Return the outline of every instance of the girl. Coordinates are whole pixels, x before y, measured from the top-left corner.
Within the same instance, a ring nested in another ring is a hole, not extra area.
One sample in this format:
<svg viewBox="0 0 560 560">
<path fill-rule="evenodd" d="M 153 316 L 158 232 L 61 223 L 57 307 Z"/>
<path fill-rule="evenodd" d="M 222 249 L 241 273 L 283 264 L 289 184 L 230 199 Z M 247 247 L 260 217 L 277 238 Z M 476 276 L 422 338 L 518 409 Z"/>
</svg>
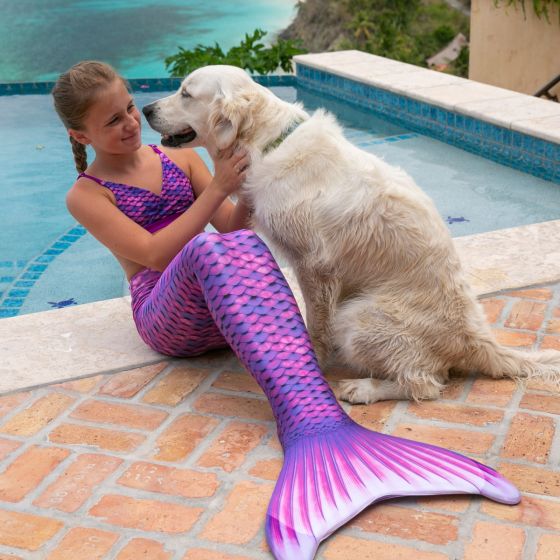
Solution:
<svg viewBox="0 0 560 560">
<path fill-rule="evenodd" d="M 252 232 L 245 229 L 249 211 L 241 202 L 234 206 L 227 197 L 242 185 L 249 162 L 244 153 L 229 153 L 217 160 L 214 178 L 192 150 L 169 150 L 141 145 L 140 116 L 122 78 L 108 65 L 97 62 L 81 62 L 60 77 L 53 91 L 56 109 L 69 133 L 79 177 L 67 195 L 67 206 L 74 217 L 115 254 L 129 279 L 134 321 L 143 340 L 156 351 L 173 356 L 193 356 L 228 343 L 260 385 L 272 405 L 286 459 L 268 509 L 266 527 L 269 545 L 276 559 L 311 560 L 321 540 L 374 501 L 396 496 L 460 493 L 482 494 L 503 503 L 517 503 L 520 496 L 514 487 L 493 470 L 448 450 L 369 431 L 354 423 L 340 407 L 318 367 L 305 327 L 290 289 L 265 244 Z M 84 145 L 92 145 L 96 158 L 88 168 Z M 220 233 L 202 232 L 210 221 Z"/>
</svg>

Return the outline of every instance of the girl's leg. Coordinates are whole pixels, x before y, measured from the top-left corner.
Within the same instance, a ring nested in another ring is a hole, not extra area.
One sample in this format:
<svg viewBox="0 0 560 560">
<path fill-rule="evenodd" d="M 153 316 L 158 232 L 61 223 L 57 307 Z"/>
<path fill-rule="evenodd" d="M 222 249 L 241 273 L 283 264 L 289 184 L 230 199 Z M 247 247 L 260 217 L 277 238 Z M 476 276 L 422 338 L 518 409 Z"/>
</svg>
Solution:
<svg viewBox="0 0 560 560">
<path fill-rule="evenodd" d="M 455 493 L 481 494 L 500 502 L 512 504 L 519 501 L 518 491 L 496 472 L 468 458 L 441 448 L 369 431 L 354 423 L 340 407 L 319 369 L 301 316 L 289 287 L 268 249 L 254 233 L 244 230 L 224 235 L 208 233 L 199 235 L 191 241 L 173 263 L 174 277 L 171 293 L 165 297 L 166 319 L 173 319 L 161 327 L 171 333 L 173 321 L 185 315 L 172 302 L 172 292 L 181 291 L 203 299 L 221 333 L 262 388 L 270 402 L 276 419 L 279 437 L 285 452 L 285 462 L 268 509 L 266 527 L 268 541 L 275 558 L 285 560 L 309 560 L 313 557 L 320 541 L 373 502 L 390 497 Z"/>
</svg>

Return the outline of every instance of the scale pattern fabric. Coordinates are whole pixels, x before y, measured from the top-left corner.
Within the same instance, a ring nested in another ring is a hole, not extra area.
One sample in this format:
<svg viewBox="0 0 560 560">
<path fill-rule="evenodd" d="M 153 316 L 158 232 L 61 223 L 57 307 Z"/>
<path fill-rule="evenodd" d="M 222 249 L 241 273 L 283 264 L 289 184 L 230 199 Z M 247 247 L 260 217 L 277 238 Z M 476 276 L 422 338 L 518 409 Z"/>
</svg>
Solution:
<svg viewBox="0 0 560 560">
<path fill-rule="evenodd" d="M 279 437 L 285 452 L 284 464 L 267 512 L 266 531 L 270 549 L 277 560 L 311 560 L 321 541 L 373 502 L 392 497 L 457 493 L 480 494 L 502 503 L 515 504 L 520 498 L 517 489 L 495 471 L 473 460 L 441 448 L 370 431 L 354 423 L 341 408 L 319 369 L 304 323 L 289 287 L 267 247 L 253 232 L 242 230 L 226 234 L 203 233 L 191 240 L 162 274 L 146 270 L 133 277 L 131 284 L 134 317 L 142 337 L 155 350 L 174 356 L 191 356 L 227 342 L 264 391 L 274 412 Z"/>
<path fill-rule="evenodd" d="M 180 168 L 164 153 L 154 145 L 149 145 L 155 153 L 159 155 L 162 167 L 162 184 L 161 193 L 157 194 L 147 189 L 115 182 L 107 181 L 82 172 L 78 177 L 86 177 L 109 189 L 114 194 L 118 208 L 131 219 L 143 227 L 147 228 L 152 224 L 164 218 L 181 213 L 188 209 L 194 201 L 194 194 L 190 180 Z"/>
</svg>

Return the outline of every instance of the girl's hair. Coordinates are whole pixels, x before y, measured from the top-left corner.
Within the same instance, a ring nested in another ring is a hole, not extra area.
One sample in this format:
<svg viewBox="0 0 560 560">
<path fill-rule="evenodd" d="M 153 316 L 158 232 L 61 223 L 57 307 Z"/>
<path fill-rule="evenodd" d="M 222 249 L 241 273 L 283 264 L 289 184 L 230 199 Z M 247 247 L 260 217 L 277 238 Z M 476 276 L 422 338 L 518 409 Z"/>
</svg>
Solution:
<svg viewBox="0 0 560 560">
<path fill-rule="evenodd" d="M 55 109 L 66 128 L 70 129 L 81 130 L 83 126 L 83 121 L 101 89 L 120 79 L 128 89 L 128 83 L 108 64 L 96 61 L 84 61 L 74 65 L 66 72 L 60 75 L 52 91 Z M 82 173 L 87 167 L 87 155 L 85 146 L 69 136 L 77 171 Z"/>
</svg>

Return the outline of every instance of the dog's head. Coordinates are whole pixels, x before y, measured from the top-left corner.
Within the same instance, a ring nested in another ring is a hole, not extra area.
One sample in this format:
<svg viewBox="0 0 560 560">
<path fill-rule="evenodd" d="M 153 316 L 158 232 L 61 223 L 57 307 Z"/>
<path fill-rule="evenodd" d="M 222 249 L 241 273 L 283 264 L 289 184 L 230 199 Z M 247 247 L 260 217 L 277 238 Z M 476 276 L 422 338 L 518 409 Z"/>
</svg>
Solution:
<svg viewBox="0 0 560 560">
<path fill-rule="evenodd" d="M 256 83 L 240 68 L 222 65 L 204 67 L 193 72 L 184 80 L 176 93 L 156 101 L 144 107 L 143 112 L 151 127 L 162 134 L 162 145 L 174 147 L 203 145 L 208 148 L 211 153 L 228 148 L 236 142 L 243 130 L 246 130 L 251 120 L 251 109 L 259 105 L 258 100 L 267 95 L 267 91 Z"/>
</svg>

